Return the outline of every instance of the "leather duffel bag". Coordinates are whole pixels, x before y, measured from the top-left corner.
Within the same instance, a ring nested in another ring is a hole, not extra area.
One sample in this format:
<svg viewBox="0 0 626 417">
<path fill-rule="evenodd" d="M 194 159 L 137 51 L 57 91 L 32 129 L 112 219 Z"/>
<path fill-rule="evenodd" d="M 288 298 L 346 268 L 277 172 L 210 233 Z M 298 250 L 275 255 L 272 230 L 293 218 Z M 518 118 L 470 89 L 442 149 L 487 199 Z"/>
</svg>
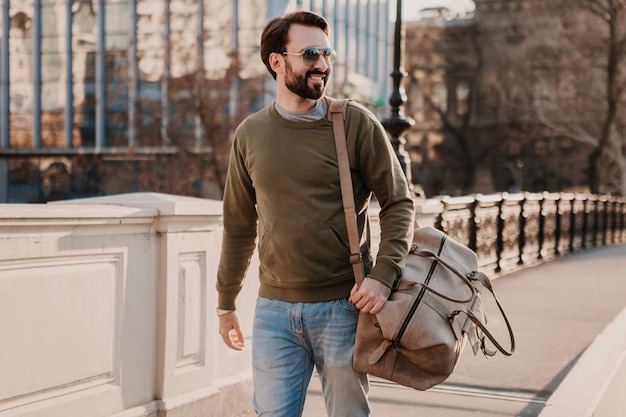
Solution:
<svg viewBox="0 0 626 417">
<path fill-rule="evenodd" d="M 465 345 L 469 341 L 475 354 L 480 350 L 487 356 L 492 356 L 497 352 L 487 348 L 486 339 L 490 340 L 499 351 L 508 356 L 514 351 L 515 342 L 509 321 L 495 295 L 488 277 L 478 271 L 478 262 L 475 253 L 437 229 L 427 227 L 415 229 L 412 247 L 407 257 L 405 270 L 395 286 L 389 299 L 377 315 L 361 313 L 358 322 L 353 363 L 355 370 L 396 382 L 402 385 L 421 390 L 425 390 L 445 380 L 454 370 Z M 479 293 L 484 288 L 488 289 L 493 295 L 507 326 L 511 343 L 511 350 L 504 349 L 486 328 L 486 317 Z"/>
</svg>

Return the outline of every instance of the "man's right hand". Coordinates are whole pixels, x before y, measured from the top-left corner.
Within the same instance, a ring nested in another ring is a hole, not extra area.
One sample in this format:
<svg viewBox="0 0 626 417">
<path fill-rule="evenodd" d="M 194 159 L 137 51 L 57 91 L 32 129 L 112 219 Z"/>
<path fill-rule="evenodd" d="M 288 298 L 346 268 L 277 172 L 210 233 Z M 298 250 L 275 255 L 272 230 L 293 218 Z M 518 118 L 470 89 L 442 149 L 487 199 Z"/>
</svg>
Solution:
<svg viewBox="0 0 626 417">
<path fill-rule="evenodd" d="M 239 318 L 237 312 L 235 311 L 219 316 L 219 332 L 225 344 L 230 348 L 237 351 L 242 351 L 245 347 L 245 339 L 240 327 Z"/>
</svg>

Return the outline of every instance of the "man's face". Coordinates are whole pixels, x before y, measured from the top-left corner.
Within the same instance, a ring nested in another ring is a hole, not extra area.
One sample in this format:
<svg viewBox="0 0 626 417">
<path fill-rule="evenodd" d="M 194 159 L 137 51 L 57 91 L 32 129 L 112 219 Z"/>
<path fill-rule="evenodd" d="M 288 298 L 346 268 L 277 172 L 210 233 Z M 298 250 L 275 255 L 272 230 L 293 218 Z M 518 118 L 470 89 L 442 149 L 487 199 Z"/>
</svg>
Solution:
<svg viewBox="0 0 626 417">
<path fill-rule="evenodd" d="M 332 70 L 332 65 L 321 56 L 313 65 L 306 64 L 301 56 L 297 55 L 284 55 L 285 63 L 284 82 L 288 90 L 302 98 L 318 100 L 325 95 Z M 292 54 L 302 53 L 307 48 L 311 47 L 320 48 L 324 48 L 329 46 L 329 42 L 327 37 L 321 29 L 314 27 L 299 25 L 292 25 L 289 31 L 289 41 L 286 47 L 286 51 Z"/>
</svg>

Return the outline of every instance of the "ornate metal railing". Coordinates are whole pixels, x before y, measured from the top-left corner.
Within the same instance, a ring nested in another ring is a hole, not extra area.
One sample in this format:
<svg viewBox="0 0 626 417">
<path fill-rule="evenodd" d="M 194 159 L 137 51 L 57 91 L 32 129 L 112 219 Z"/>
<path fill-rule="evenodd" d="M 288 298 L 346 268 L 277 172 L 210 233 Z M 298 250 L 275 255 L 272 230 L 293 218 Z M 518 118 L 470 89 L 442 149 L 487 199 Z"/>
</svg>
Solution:
<svg viewBox="0 0 626 417">
<path fill-rule="evenodd" d="M 575 194 L 571 193 L 513 194 L 504 193 L 495 195 L 478 195 L 440 199 L 444 209 L 437 215 L 435 226 L 477 253 L 482 271 L 496 273 L 506 272 L 565 254 L 590 248 L 618 244 L 626 244 L 626 198 L 606 195 Z"/>
</svg>

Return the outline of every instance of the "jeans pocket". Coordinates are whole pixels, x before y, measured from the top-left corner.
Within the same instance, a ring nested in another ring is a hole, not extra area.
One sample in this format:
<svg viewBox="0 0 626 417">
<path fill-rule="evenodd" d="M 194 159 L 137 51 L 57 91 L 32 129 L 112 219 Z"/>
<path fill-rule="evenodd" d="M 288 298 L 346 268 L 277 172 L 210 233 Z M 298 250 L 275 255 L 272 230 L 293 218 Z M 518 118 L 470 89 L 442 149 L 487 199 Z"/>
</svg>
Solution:
<svg viewBox="0 0 626 417">
<path fill-rule="evenodd" d="M 261 297 L 257 297 L 256 302 L 257 306 L 264 307 L 272 305 L 274 302 L 274 300 L 269 299 Z"/>
<path fill-rule="evenodd" d="M 357 307 L 353 303 L 348 300 L 348 298 L 344 298 L 336 301 L 341 309 L 346 313 L 353 314 L 359 314 L 359 311 Z"/>
</svg>

